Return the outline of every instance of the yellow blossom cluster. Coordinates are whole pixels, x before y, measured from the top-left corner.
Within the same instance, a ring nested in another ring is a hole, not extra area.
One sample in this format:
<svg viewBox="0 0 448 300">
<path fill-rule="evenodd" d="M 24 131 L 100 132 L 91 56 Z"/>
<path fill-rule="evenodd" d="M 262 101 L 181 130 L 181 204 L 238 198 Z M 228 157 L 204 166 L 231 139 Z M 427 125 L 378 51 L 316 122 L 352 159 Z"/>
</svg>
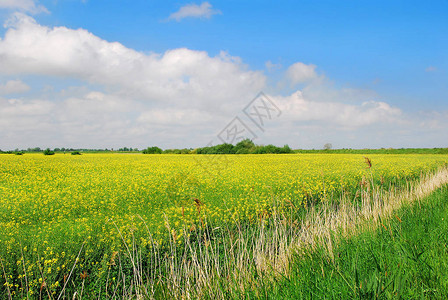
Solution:
<svg viewBox="0 0 448 300">
<path fill-rule="evenodd" d="M 73 266 L 83 274 L 72 275 L 81 280 L 89 280 L 87 271 L 96 270 L 97 274 L 105 274 L 114 266 L 123 244 L 145 247 L 151 243 L 162 244 L 168 239 L 180 242 L 182 237 L 201 226 L 230 223 L 236 220 L 256 221 L 261 214 L 269 214 L 273 207 L 283 208 L 290 207 L 300 208 L 324 199 L 337 198 L 341 192 L 354 194 L 366 178 L 380 184 L 393 184 L 398 181 L 416 177 L 421 173 L 448 162 L 448 155 L 369 155 L 372 166 L 365 165 L 363 155 L 349 154 L 219 155 L 151 155 L 129 154 L 85 154 L 78 156 L 58 154 L 49 157 L 39 154 L 26 154 L 22 156 L 0 155 L 0 256 L 5 274 L 0 282 L 15 293 L 41 294 L 45 297 L 60 290 Z"/>
</svg>

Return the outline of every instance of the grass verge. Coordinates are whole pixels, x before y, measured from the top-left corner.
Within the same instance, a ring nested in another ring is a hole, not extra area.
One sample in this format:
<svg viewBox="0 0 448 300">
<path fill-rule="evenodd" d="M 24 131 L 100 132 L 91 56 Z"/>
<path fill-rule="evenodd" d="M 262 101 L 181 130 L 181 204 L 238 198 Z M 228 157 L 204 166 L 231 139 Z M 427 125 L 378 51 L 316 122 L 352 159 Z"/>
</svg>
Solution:
<svg viewBox="0 0 448 300">
<path fill-rule="evenodd" d="M 380 220 L 378 227 L 362 232 L 358 235 L 340 240 L 337 246 L 333 248 L 331 255 L 325 245 L 320 245 L 313 249 L 308 249 L 296 257 L 291 267 L 292 272 L 290 278 L 278 282 L 268 298 L 311 299 L 337 298 L 402 299 L 448 299 L 448 187 L 444 186 L 423 200 L 410 204 L 406 204 L 386 220 Z"/>
</svg>

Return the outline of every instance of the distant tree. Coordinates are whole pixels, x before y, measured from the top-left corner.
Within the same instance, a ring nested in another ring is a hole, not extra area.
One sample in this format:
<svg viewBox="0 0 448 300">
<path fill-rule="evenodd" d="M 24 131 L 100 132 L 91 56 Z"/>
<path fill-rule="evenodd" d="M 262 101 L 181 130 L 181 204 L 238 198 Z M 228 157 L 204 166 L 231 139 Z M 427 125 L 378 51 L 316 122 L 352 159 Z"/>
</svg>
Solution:
<svg viewBox="0 0 448 300">
<path fill-rule="evenodd" d="M 331 143 L 327 143 L 325 144 L 323 149 L 326 150 L 331 150 L 333 147 Z"/>
<path fill-rule="evenodd" d="M 81 155 L 81 152 L 79 151 L 75 151 L 71 152 L 71 155 Z"/>
<path fill-rule="evenodd" d="M 143 150 L 143 154 L 161 154 L 163 152 L 161 148 L 154 146 L 152 147 L 148 147 L 147 149 Z"/>
<path fill-rule="evenodd" d="M 46 155 L 53 155 L 56 153 L 49 148 L 45 149 L 47 150 L 44 150 L 43 154 Z"/>
<path fill-rule="evenodd" d="M 256 147 L 253 141 L 249 139 L 244 139 L 236 144 L 235 149 L 234 149 L 236 154 L 245 154 L 252 153 L 255 151 Z"/>
<path fill-rule="evenodd" d="M 271 144 L 263 146 L 258 146 L 254 152 L 256 154 L 264 154 L 275 153 L 279 153 L 279 148 Z"/>
<path fill-rule="evenodd" d="M 231 154 L 235 153 L 233 144 L 225 143 L 224 144 L 220 144 L 213 147 L 214 149 L 213 148 L 215 154 Z"/>
<path fill-rule="evenodd" d="M 293 152 L 291 148 L 290 149 L 289 145 L 285 145 L 280 149 L 280 153 L 286 153 L 284 154 L 288 153 L 292 153 Z"/>
</svg>

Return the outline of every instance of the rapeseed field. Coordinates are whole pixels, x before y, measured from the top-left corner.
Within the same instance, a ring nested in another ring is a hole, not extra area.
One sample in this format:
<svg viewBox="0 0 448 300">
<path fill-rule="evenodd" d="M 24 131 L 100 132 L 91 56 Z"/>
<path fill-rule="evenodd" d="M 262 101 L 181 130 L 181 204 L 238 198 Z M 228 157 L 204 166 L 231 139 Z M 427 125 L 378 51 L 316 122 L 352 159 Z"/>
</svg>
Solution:
<svg viewBox="0 0 448 300">
<path fill-rule="evenodd" d="M 274 207 L 279 210 L 303 209 L 323 201 L 337 201 L 342 192 L 357 202 L 360 187 L 374 183 L 387 189 L 448 162 L 448 155 L 368 155 L 373 167 L 368 166 L 363 155 L 349 154 L 228 155 L 152 155 L 130 154 L 86 154 L 79 156 L 63 155 L 45 156 L 41 154 L 27 154 L 22 156 L 0 155 L 0 257 L 3 276 L 0 282 L 11 295 L 22 297 L 37 295 L 53 297 L 58 294 L 70 274 L 82 281 L 95 278 L 94 288 L 116 280 L 111 269 L 116 266 L 124 247 L 137 247 L 141 249 L 182 243 L 183 238 L 202 228 L 222 226 L 236 222 L 256 223 L 263 216 L 269 215 Z"/>
</svg>

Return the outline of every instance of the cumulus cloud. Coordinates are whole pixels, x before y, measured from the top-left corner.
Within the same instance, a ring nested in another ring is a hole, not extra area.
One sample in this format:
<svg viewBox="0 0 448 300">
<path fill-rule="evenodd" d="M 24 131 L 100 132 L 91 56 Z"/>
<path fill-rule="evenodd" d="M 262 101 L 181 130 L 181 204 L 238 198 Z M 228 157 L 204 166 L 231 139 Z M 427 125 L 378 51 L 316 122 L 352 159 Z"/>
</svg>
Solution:
<svg viewBox="0 0 448 300">
<path fill-rule="evenodd" d="M 33 14 L 44 13 L 48 13 L 48 10 L 42 5 L 38 4 L 38 1 L 30 0 L 0 0 L 0 9 L 6 9 L 25 12 Z"/>
<path fill-rule="evenodd" d="M 82 29 L 74 30 L 64 27 L 56 27 L 52 28 L 40 25 L 32 18 L 23 14 L 17 13 L 7 23 L 7 31 L 0 41 L 0 73 L 3 77 L 14 76 L 42 76 L 51 82 L 52 78 L 66 78 L 78 80 L 85 83 L 83 88 L 68 88 L 60 92 L 46 88 L 40 98 L 53 100 L 54 105 L 46 116 L 26 116 L 28 121 L 22 124 L 38 123 L 42 125 L 53 122 L 61 135 L 60 140 L 88 143 L 107 145 L 113 140 L 141 140 L 140 146 L 145 146 L 145 138 L 152 137 L 171 127 L 171 136 L 188 139 L 190 144 L 201 139 L 200 130 L 194 126 L 209 126 L 209 134 L 217 130 L 209 124 L 228 121 L 225 117 L 239 110 L 265 86 L 266 79 L 262 71 L 252 71 L 238 58 L 222 52 L 212 58 L 204 51 L 196 51 L 183 48 L 169 50 L 164 53 L 155 53 L 145 54 L 126 47 L 119 43 L 106 41 Z M 159 136 L 161 140 L 167 139 L 167 146 L 177 146 L 177 139 L 169 139 L 166 133 Z M 29 103 L 25 100 L 14 103 L 15 111 L 25 109 Z M 36 127 L 30 126 L 27 135 L 36 136 Z M 11 134 L 18 131 L 11 126 L 7 128 Z M 11 118 L 3 118 L 9 125 L 14 123 Z M 89 90 L 92 86 L 101 87 L 100 91 Z M 0 140 L 6 144 L 6 136 L 0 136 Z M 187 124 L 192 125 L 179 128 L 179 124 Z M 21 137 L 28 143 L 34 140 Z M 52 121 L 48 123 L 48 116 L 53 116 Z M 184 133 L 178 136 L 174 131 Z M 37 135 L 44 136 L 41 130 Z M 44 105 L 48 102 L 36 102 Z M 7 114 L 4 106 L 3 115 Z M 107 136 L 110 140 L 104 143 Z"/>
<path fill-rule="evenodd" d="M 392 147 L 396 148 L 407 147 L 446 147 L 448 120 L 448 112 L 408 113 L 383 101 L 373 99 L 358 103 L 346 103 L 335 101 L 314 101 L 307 98 L 299 91 L 287 96 L 282 97 L 273 95 L 270 96 L 282 110 L 282 116 L 278 123 L 265 130 L 262 137 L 281 144 L 287 143 L 295 148 L 322 148 L 324 144 L 329 142 L 333 144 L 335 148 L 367 148 Z M 368 93 L 364 99 L 369 99 Z"/>
<path fill-rule="evenodd" d="M 272 71 L 280 69 L 283 66 L 280 63 L 276 64 L 272 62 L 269 60 L 265 63 L 265 67 L 266 67 L 268 71 Z"/>
<path fill-rule="evenodd" d="M 168 18 L 168 20 L 175 20 L 179 22 L 180 21 L 185 18 L 203 18 L 210 19 L 213 15 L 217 14 L 221 14 L 221 11 L 213 9 L 212 10 L 212 5 L 208 2 L 203 2 L 203 3 L 199 5 L 195 4 L 190 4 L 183 6 L 177 11 L 171 14 Z"/>
<path fill-rule="evenodd" d="M 312 64 L 307 65 L 301 62 L 298 62 L 290 66 L 286 72 L 287 79 L 290 81 L 291 85 L 296 85 L 296 84 L 308 82 L 316 78 L 317 78 L 317 73 L 315 72 L 316 66 Z"/>
<path fill-rule="evenodd" d="M 372 100 L 363 102 L 359 104 L 348 104 L 340 102 L 325 102 L 313 101 L 304 97 L 302 91 L 298 91 L 291 95 L 286 97 L 274 97 L 281 110 L 285 112 L 286 118 L 291 121 L 304 122 L 304 123 L 315 122 L 322 124 L 334 126 L 338 126 L 343 129 L 356 128 L 372 125 L 379 122 L 386 123 L 399 123 L 403 112 L 398 108 L 391 106 L 385 102 Z"/>
<path fill-rule="evenodd" d="M 206 124 L 212 121 L 213 117 L 210 113 L 198 110 L 193 108 L 180 110 L 173 108 L 169 108 L 165 109 L 154 109 L 142 112 L 137 119 L 138 123 L 152 124 L 156 124 L 182 126 L 186 126 L 194 124 Z"/>
<path fill-rule="evenodd" d="M 22 93 L 27 91 L 31 88 L 29 86 L 20 80 L 10 80 L 3 84 L 0 84 L 0 95 L 14 94 L 18 93 Z"/>
<path fill-rule="evenodd" d="M 162 54 L 146 54 L 130 49 L 119 43 L 106 41 L 83 29 L 74 30 L 63 27 L 51 28 L 39 25 L 32 17 L 17 13 L 7 22 L 7 31 L 3 40 L 0 40 L 0 63 L 2 67 L 0 73 L 12 75 L 21 74 L 30 74 L 68 77 L 84 80 L 93 84 L 101 84 L 149 101 L 174 102 L 179 105 L 199 105 L 206 106 L 212 103 L 219 103 L 223 108 L 230 102 L 251 98 L 254 94 L 265 86 L 266 79 L 261 71 L 250 71 L 240 60 L 223 52 L 212 58 L 206 52 L 190 50 L 184 48 L 169 50 Z"/>
<path fill-rule="evenodd" d="M 65 147 L 110 148 L 128 146 L 142 148 L 155 144 L 164 148 L 175 147 L 192 147 L 205 145 L 217 127 L 227 121 L 225 117 L 218 117 L 214 114 L 196 109 L 163 108 L 159 107 L 152 108 L 146 103 L 142 103 L 137 100 L 98 91 L 76 91 L 71 87 L 72 97 L 68 91 L 62 91 L 55 95 L 58 101 L 52 101 L 38 97 L 27 99 L 14 99 L 0 98 L 0 149 L 36 147 Z"/>
<path fill-rule="evenodd" d="M 262 71 L 249 69 L 240 59 L 223 52 L 211 57 L 207 52 L 182 48 L 169 50 L 163 53 L 141 53 L 119 43 L 106 41 L 83 29 L 74 30 L 64 27 L 49 27 L 40 25 L 33 18 L 16 12 L 6 24 L 7 30 L 0 42 L 0 78 L 7 78 L 0 86 L 0 149 L 20 147 L 116 147 L 131 146 L 141 148 L 156 144 L 164 148 L 204 146 L 237 115 L 244 117 L 241 111 L 260 91 L 268 89 L 266 76 Z M 264 132 L 257 131 L 257 143 L 289 144 L 293 147 L 309 147 L 330 142 L 337 147 L 386 145 L 391 146 L 409 140 L 409 146 L 415 146 L 413 132 L 418 132 L 428 138 L 427 143 L 434 141 L 435 132 L 446 138 L 447 114 L 443 113 L 412 117 L 388 103 L 373 91 L 353 88 L 337 88 L 326 78 L 316 73 L 316 66 L 297 62 L 285 71 L 285 76 L 292 85 L 303 83 L 300 90 L 286 96 L 270 93 L 271 97 L 283 112 L 277 121 L 269 123 Z M 44 81 L 46 86 L 63 78 L 68 85 L 61 88 L 46 87 L 38 92 L 19 94 L 29 90 L 29 85 L 15 78 L 33 78 L 34 75 Z M 340 139 L 346 143 L 338 143 L 333 139 Z M 74 80 L 79 85 L 70 87 Z"/>
</svg>

